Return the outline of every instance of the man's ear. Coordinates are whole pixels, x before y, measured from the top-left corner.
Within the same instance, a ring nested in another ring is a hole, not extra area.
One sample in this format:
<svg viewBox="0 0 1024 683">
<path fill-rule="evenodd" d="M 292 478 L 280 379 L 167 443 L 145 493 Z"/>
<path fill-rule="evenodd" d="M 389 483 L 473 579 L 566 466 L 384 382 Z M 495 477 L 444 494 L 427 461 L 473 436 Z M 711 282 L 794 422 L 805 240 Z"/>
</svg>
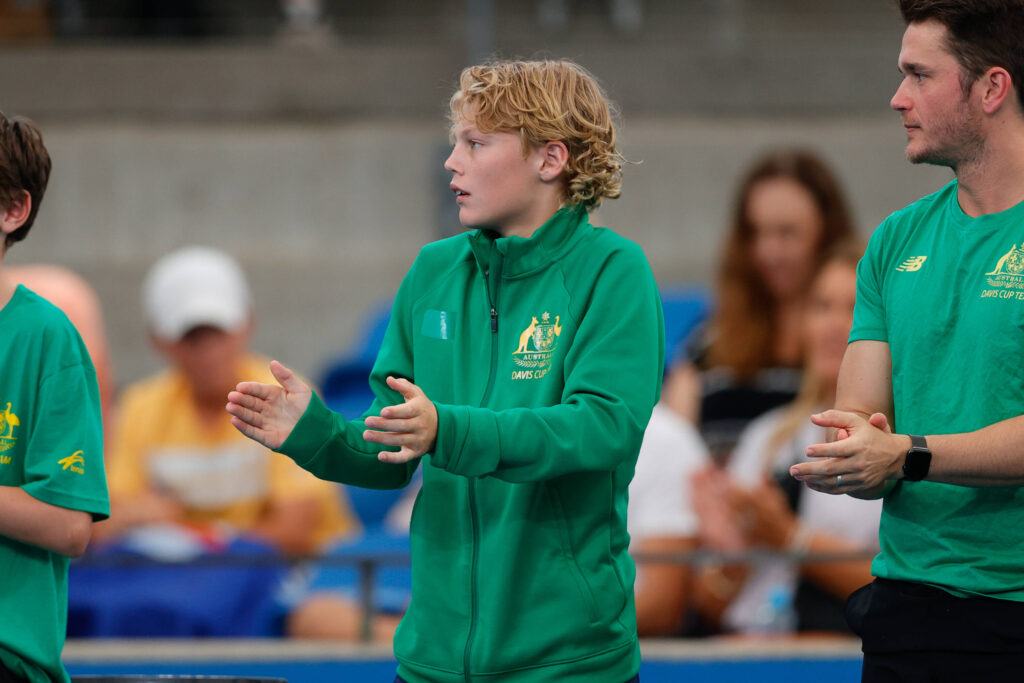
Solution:
<svg viewBox="0 0 1024 683">
<path fill-rule="evenodd" d="M 547 182 L 555 180 L 561 177 L 568 163 L 569 154 L 566 145 L 560 141 L 549 141 L 540 146 L 541 158 L 541 164 L 539 170 L 541 179 Z"/>
<path fill-rule="evenodd" d="M 21 227 L 26 221 L 31 213 L 32 201 L 30 193 L 26 190 L 21 190 L 15 197 L 8 208 L 4 209 L 0 215 L 0 230 L 4 235 L 12 233 Z"/>
<path fill-rule="evenodd" d="M 982 103 L 983 111 L 987 114 L 994 114 L 1001 108 L 1008 97 L 1012 98 L 1014 89 L 1010 74 L 1003 67 L 991 67 L 979 78 L 979 84 L 982 89 Z"/>
</svg>

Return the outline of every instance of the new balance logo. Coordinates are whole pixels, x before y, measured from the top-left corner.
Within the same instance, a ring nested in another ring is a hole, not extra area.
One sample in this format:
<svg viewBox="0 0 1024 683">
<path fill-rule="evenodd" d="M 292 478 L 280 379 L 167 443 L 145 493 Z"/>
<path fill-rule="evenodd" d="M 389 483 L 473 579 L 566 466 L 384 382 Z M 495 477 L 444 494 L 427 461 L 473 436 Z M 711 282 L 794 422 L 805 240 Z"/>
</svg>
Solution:
<svg viewBox="0 0 1024 683">
<path fill-rule="evenodd" d="M 898 271 L 905 272 L 914 272 L 920 270 L 928 257 L 926 256 L 915 256 L 907 259 L 895 269 Z"/>
</svg>

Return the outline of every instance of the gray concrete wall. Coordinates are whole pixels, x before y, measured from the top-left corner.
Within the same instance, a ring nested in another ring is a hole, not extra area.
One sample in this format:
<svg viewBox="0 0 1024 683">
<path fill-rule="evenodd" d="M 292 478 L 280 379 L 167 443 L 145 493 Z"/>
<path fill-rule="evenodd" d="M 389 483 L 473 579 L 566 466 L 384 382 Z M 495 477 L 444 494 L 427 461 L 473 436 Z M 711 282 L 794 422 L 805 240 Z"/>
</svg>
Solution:
<svg viewBox="0 0 1024 683">
<path fill-rule="evenodd" d="M 59 41 L 55 45 L 2 49 L 0 63 L 0 105 L 51 120 L 244 121 L 417 117 L 432 120 L 441 113 L 459 73 L 480 40 L 480 28 L 471 28 L 465 0 L 344 0 L 332 16 L 330 39 L 295 41 L 269 35 L 251 35 L 187 44 L 150 38 Z M 541 0 L 493 0 L 495 15 L 487 52 L 507 58 L 570 57 L 593 71 L 625 112 L 664 116 L 691 114 L 732 115 L 872 114 L 885 102 L 897 82 L 896 61 L 902 26 L 891 0 L 640 0 L 643 22 L 634 32 L 614 28 L 606 0 L 566 0 L 570 11 L 565 26 L 548 25 L 538 19 Z"/>
</svg>

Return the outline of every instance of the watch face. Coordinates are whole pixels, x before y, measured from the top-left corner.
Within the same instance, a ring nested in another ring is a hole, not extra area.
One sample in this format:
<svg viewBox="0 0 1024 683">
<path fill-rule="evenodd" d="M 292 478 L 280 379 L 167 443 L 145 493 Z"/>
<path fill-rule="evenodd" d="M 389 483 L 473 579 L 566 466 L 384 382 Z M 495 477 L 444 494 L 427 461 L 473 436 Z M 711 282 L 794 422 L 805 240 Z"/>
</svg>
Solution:
<svg viewBox="0 0 1024 683">
<path fill-rule="evenodd" d="M 903 470 L 905 479 L 911 481 L 918 481 L 923 479 L 927 475 L 929 468 L 932 455 L 929 449 L 924 448 L 912 447 L 908 452 L 905 459 Z"/>
</svg>

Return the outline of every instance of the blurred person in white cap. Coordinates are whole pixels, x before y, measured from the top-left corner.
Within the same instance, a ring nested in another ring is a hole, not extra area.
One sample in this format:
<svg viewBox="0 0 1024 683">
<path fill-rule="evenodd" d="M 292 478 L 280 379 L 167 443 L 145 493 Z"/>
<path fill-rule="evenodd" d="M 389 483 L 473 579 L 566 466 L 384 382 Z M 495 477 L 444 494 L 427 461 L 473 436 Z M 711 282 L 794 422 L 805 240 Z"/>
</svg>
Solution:
<svg viewBox="0 0 1024 683">
<path fill-rule="evenodd" d="M 270 381 L 266 358 L 248 351 L 254 324 L 251 291 L 240 265 L 226 253 L 210 248 L 190 245 L 164 256 L 152 267 L 143 284 L 143 307 L 151 342 L 170 367 L 125 389 L 119 404 L 117 424 L 110 441 L 108 471 L 112 517 L 97 529 L 103 539 L 132 534 L 145 545 L 144 534 L 186 529 L 215 545 L 226 536 L 237 534 L 263 539 L 285 554 L 300 555 L 316 551 L 324 543 L 351 531 L 355 525 L 334 484 L 315 478 L 286 457 L 255 444 L 234 430 L 224 412 L 224 397 L 240 379 L 258 374 Z"/>
</svg>

